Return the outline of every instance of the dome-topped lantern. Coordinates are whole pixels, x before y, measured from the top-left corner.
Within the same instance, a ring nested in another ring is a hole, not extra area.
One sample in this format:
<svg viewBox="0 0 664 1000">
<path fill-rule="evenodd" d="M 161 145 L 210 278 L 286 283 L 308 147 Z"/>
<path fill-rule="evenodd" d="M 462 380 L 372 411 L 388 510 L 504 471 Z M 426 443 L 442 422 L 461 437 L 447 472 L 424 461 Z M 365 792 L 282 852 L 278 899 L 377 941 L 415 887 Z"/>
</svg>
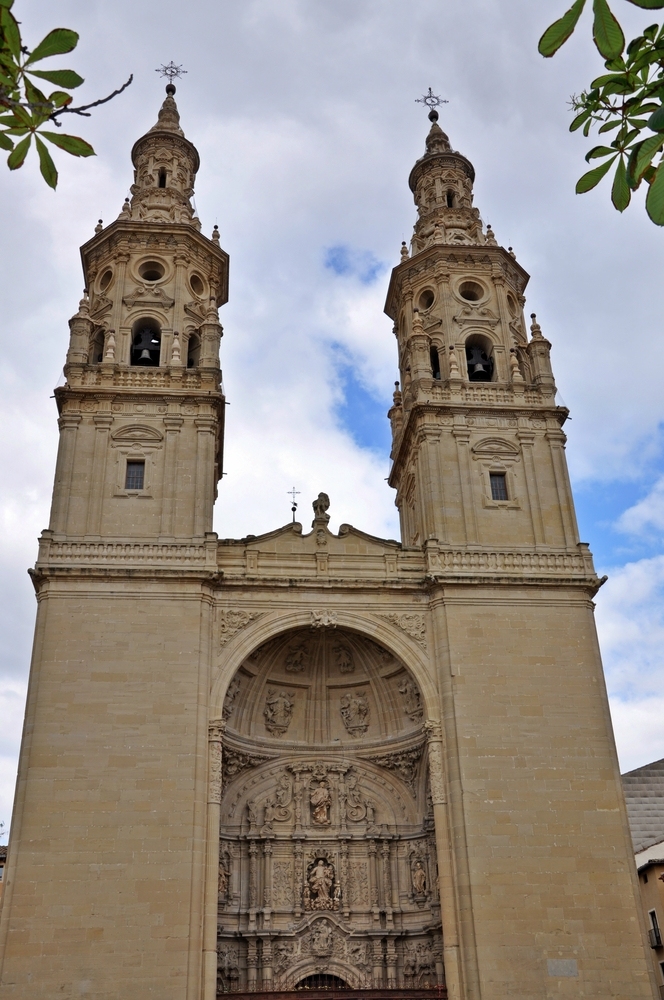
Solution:
<svg viewBox="0 0 664 1000">
<path fill-rule="evenodd" d="M 409 185 L 413 193 L 418 212 L 418 220 L 415 226 L 412 247 L 413 254 L 420 252 L 433 243 L 458 244 L 482 244 L 486 242 L 478 209 L 473 208 L 472 202 L 475 174 L 473 166 L 467 158 L 453 150 L 448 137 L 438 124 L 439 115 L 434 105 L 431 109 L 428 117 L 432 124 L 426 140 L 426 153 L 417 161 L 410 174 Z"/>
<path fill-rule="evenodd" d="M 201 228 L 190 200 L 193 194 L 195 177 L 199 167 L 199 154 L 193 144 L 187 140 L 181 127 L 179 115 L 174 96 L 176 88 L 170 81 L 166 88 L 166 97 L 159 112 L 157 123 L 135 143 L 131 154 L 135 170 L 134 183 L 131 189 L 131 218 L 139 220 L 187 223 Z"/>
</svg>

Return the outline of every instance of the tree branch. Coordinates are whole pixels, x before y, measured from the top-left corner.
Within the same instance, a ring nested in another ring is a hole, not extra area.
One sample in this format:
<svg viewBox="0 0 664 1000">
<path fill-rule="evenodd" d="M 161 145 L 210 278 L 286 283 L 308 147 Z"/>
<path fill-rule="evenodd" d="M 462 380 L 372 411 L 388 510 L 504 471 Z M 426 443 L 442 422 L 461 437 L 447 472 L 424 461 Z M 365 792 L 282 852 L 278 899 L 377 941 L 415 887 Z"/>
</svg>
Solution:
<svg viewBox="0 0 664 1000">
<path fill-rule="evenodd" d="M 50 120 L 52 120 L 60 127 L 60 123 L 55 120 L 60 115 L 68 113 L 76 114 L 87 117 L 90 117 L 88 110 L 103 104 L 109 101 L 123 92 L 133 81 L 133 74 L 131 74 L 128 80 L 119 88 L 106 97 L 98 100 L 90 104 L 74 108 L 66 106 L 57 110 L 50 116 Z"/>
</svg>

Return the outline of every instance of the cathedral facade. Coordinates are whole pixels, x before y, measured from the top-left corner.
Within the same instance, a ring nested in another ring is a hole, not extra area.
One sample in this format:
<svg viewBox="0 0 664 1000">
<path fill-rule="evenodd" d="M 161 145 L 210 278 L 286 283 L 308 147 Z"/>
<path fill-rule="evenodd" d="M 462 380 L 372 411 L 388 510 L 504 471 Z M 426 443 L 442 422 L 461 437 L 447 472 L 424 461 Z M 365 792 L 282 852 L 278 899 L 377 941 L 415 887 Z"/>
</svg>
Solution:
<svg viewBox="0 0 664 1000">
<path fill-rule="evenodd" d="M 600 585 L 587 546 L 579 541 L 564 452 L 566 409 L 556 404 L 549 345 L 533 315 L 529 330 L 524 319 L 526 272 L 483 224 L 473 202 L 474 166 L 452 148 L 433 111 L 426 147 L 408 179 L 418 211 L 414 234 L 391 278 L 385 309 L 394 322 L 401 378 L 389 414 L 393 439 L 391 480 L 400 514 L 401 542 L 378 538 L 346 523 L 331 533 L 326 493 L 314 500 L 311 530 L 295 522 L 260 536 L 220 540 L 212 530 L 213 505 L 222 468 L 224 414 L 218 309 L 228 298 L 228 259 L 216 228 L 207 239 L 190 204 L 199 153 L 183 134 L 170 83 L 156 125 L 133 146 L 134 184 L 119 217 L 82 247 L 86 292 L 72 321 L 64 385 L 56 390 L 60 435 L 51 517 L 32 576 L 39 604 L 0 927 L 0 999 L 211 1000 L 225 992 L 370 991 L 376 996 L 493 1000 L 579 996 L 633 1000 L 658 996 L 646 956 L 634 866 L 593 616 L 593 598 Z"/>
</svg>

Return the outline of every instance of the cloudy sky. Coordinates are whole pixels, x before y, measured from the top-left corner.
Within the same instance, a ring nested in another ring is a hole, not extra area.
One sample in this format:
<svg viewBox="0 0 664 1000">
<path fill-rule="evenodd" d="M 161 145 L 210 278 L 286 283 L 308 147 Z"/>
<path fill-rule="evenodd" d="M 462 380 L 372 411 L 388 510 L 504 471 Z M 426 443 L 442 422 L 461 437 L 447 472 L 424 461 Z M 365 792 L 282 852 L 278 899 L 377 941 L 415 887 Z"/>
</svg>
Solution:
<svg viewBox="0 0 664 1000">
<path fill-rule="evenodd" d="M 35 607 L 27 570 L 36 557 L 36 538 L 47 522 L 57 439 L 53 387 L 60 382 L 70 318 L 83 290 L 78 247 L 92 235 L 97 219 L 114 220 L 131 183 L 130 146 L 155 122 L 164 87 L 154 68 L 172 59 L 188 69 L 176 93 L 184 129 L 202 154 L 195 201 L 206 233 L 217 223 L 231 260 L 231 300 L 223 311 L 222 355 L 227 399 L 226 472 L 215 516 L 221 538 L 266 531 L 290 519 L 288 489 L 295 485 L 306 525 L 312 500 L 321 489 L 331 494 L 332 527 L 347 521 L 378 535 L 398 536 L 396 512 L 388 486 L 388 407 L 397 364 L 391 325 L 382 312 L 388 277 L 415 219 L 407 172 L 423 150 L 428 121 L 416 99 L 430 86 L 449 100 L 440 119 L 454 146 L 471 159 L 476 169 L 475 203 L 532 277 L 526 295 L 549 340 L 559 389 L 570 411 L 568 454 L 583 539 L 590 542 L 599 572 L 611 578 L 597 597 L 597 615 L 622 770 L 664 757 L 664 458 L 662 444 L 664 353 L 661 314 L 663 232 L 647 221 L 641 199 L 622 217 L 611 208 L 606 187 L 579 198 L 573 192 L 590 141 L 568 133 L 568 99 L 602 69 L 590 40 L 589 11 L 576 35 L 555 59 L 544 61 L 536 52 L 538 36 L 568 6 L 564 0 L 190 0 L 186 6 L 174 0 L 16 0 L 14 9 L 30 47 L 55 25 L 74 28 L 82 35 L 78 50 L 57 65 L 72 65 L 87 79 L 80 98 L 92 101 L 134 74 L 135 83 L 115 102 L 67 126 L 93 143 L 99 155 L 85 162 L 58 155 L 61 180 L 56 194 L 45 187 L 33 161 L 14 175 L 0 169 L 2 449 L 2 647 L 0 669 L 0 818 L 9 821 Z M 643 27 L 656 17 L 614 0 L 628 28 Z"/>
</svg>

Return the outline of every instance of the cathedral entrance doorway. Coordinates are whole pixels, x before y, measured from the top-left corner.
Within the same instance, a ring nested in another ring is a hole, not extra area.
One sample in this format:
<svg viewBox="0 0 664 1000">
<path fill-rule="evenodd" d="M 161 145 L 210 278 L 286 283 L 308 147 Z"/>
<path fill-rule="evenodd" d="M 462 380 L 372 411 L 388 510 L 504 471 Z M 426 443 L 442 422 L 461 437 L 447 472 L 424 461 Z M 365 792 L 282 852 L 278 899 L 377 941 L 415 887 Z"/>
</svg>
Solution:
<svg viewBox="0 0 664 1000">
<path fill-rule="evenodd" d="M 291 630 L 270 639 L 246 658 L 230 683 L 224 704 L 223 775 L 220 833 L 218 917 L 218 987 L 220 991 L 426 990 L 443 986 L 443 971 L 436 855 L 421 692 L 407 665 L 376 641 L 342 628 Z"/>
</svg>

